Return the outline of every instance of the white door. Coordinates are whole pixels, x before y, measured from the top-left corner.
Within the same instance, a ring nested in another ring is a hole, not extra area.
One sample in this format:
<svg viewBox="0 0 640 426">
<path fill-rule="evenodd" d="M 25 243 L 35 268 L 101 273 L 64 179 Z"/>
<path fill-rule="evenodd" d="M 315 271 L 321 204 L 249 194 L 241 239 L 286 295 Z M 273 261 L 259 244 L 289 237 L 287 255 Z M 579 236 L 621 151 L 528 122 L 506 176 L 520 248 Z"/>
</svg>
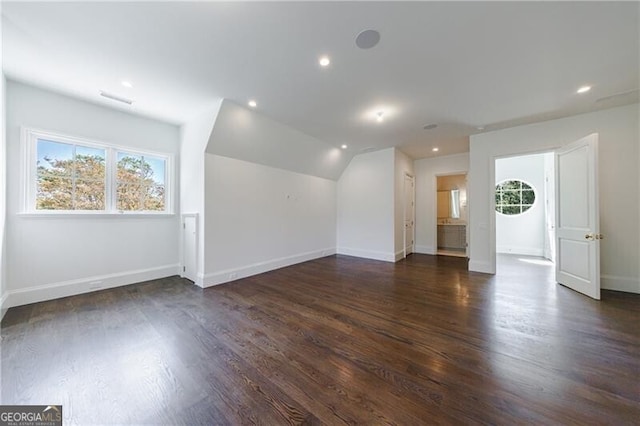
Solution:
<svg viewBox="0 0 640 426">
<path fill-rule="evenodd" d="M 555 205 L 555 173 L 553 169 L 554 155 L 549 152 L 550 160 L 547 159 L 547 154 L 545 154 L 545 180 L 544 189 L 545 195 L 544 199 L 545 207 L 545 226 L 544 257 L 555 263 L 555 250 L 556 245 L 555 236 L 555 216 L 556 212 Z M 547 163 L 551 163 L 549 167 Z"/>
<path fill-rule="evenodd" d="M 598 134 L 592 134 L 556 151 L 556 282 L 596 299 L 600 299 L 600 270 L 599 248 L 601 236 L 599 230 L 598 190 L 597 171 L 597 154 Z"/>
<path fill-rule="evenodd" d="M 183 270 L 181 276 L 187 278 L 195 283 L 197 275 L 197 215 L 184 215 L 183 218 L 182 246 L 183 260 Z"/>
<path fill-rule="evenodd" d="M 413 176 L 405 175 L 404 190 L 404 202 L 405 206 L 404 211 L 405 235 L 404 239 L 405 243 L 405 257 L 414 251 L 414 228 L 415 218 L 414 220 L 415 212 L 415 181 Z"/>
</svg>

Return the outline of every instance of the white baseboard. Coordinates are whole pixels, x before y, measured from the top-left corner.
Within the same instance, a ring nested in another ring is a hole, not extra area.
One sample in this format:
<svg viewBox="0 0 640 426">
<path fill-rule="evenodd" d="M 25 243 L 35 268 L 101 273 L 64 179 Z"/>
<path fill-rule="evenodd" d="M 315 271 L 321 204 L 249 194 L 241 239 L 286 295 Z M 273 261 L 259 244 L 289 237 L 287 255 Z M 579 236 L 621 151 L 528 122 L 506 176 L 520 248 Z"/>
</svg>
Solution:
<svg viewBox="0 0 640 426">
<path fill-rule="evenodd" d="M 300 263 L 319 258 L 336 254 L 336 248 L 326 248 L 326 249 L 303 253 L 256 263 L 236 268 L 232 268 L 217 272 L 205 274 L 201 276 L 199 274 L 197 285 L 205 288 L 244 278 L 266 272 Z"/>
<path fill-rule="evenodd" d="M 396 262 L 396 254 L 392 252 L 385 252 L 366 250 L 341 247 L 337 248 L 337 253 L 340 254 L 363 258 L 391 262 Z"/>
<path fill-rule="evenodd" d="M 496 253 L 507 254 L 511 254 L 526 255 L 531 256 L 544 257 L 544 249 L 540 248 L 523 247 L 503 246 L 496 246 Z"/>
<path fill-rule="evenodd" d="M 399 250 L 401 251 L 396 252 L 394 257 L 394 261 L 397 262 L 405 258 L 405 254 L 404 256 L 405 251 L 403 250 Z"/>
<path fill-rule="evenodd" d="M 180 268 L 178 264 L 173 264 L 157 267 L 123 272 L 119 273 L 96 276 L 36 286 L 15 290 L 11 290 L 7 291 L 5 302 L 2 309 L 18 306 L 80 294 L 137 283 L 140 282 L 162 278 L 179 274 Z M 99 280 L 100 284 L 96 284 Z"/>
<path fill-rule="evenodd" d="M 490 274 L 495 274 L 495 270 L 493 266 L 489 263 L 491 262 L 481 261 L 474 261 L 473 259 L 469 259 L 468 267 L 469 271 L 485 273 Z"/>
<path fill-rule="evenodd" d="M 415 253 L 422 254 L 426 254 L 433 255 L 437 254 L 437 250 L 432 246 L 428 246 L 416 245 L 414 251 Z"/>
<path fill-rule="evenodd" d="M 601 288 L 603 289 L 620 291 L 634 293 L 640 293 L 640 281 L 638 278 L 630 277 L 626 277 L 610 275 L 603 274 L 601 277 Z"/>
</svg>

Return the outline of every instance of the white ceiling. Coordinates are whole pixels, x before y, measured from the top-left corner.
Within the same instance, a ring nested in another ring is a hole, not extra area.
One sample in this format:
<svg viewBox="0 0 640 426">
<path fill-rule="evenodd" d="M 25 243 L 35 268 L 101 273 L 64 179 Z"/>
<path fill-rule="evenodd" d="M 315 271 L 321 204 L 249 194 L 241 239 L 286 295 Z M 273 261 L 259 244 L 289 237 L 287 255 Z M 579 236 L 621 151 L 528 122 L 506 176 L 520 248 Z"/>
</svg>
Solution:
<svg viewBox="0 0 640 426">
<path fill-rule="evenodd" d="M 430 148 L 439 146 L 438 156 L 468 151 L 468 135 L 480 132 L 476 126 L 485 126 L 484 131 L 637 102 L 640 70 L 639 2 L 311 2 L 219 3 L 154 2 L 58 3 L 2 2 L 3 69 L 7 77 L 178 124 L 191 119 L 199 110 L 225 97 L 242 104 L 255 97 L 260 113 L 334 145 L 348 144 L 351 151 L 397 146 L 416 159 L 435 155 Z M 355 47 L 355 37 L 362 29 L 377 29 L 382 36 L 379 45 L 366 51 Z M 135 100 L 131 107 L 98 97 L 100 89 Z M 332 62 L 326 70 L 318 66 L 318 56 L 328 53 Z M 384 123 L 376 123 L 372 115 L 380 108 L 387 110 Z M 576 89 L 585 84 L 594 86 L 590 92 L 577 96 Z M 135 85 L 131 90 L 120 85 L 123 78 Z M 425 124 L 438 123 L 435 130 L 423 130 Z"/>
</svg>

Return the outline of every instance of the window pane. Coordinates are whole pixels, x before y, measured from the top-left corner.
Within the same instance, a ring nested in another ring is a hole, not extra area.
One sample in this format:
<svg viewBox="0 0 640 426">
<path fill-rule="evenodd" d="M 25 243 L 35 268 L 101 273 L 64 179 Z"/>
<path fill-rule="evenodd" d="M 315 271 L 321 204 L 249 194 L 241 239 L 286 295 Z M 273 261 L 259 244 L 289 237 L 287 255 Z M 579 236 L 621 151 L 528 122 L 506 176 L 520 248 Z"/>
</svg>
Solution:
<svg viewBox="0 0 640 426">
<path fill-rule="evenodd" d="M 533 190 L 523 190 L 522 193 L 522 203 L 525 204 L 533 204 L 535 199 L 535 195 Z"/>
<path fill-rule="evenodd" d="M 143 199 L 142 187 L 138 184 L 117 184 L 117 210 L 128 211 L 136 211 L 141 210 L 141 202 Z"/>
<path fill-rule="evenodd" d="M 76 146 L 75 169 L 77 178 L 90 179 L 101 181 L 105 181 L 105 151 L 106 150 L 81 146 Z"/>
<path fill-rule="evenodd" d="M 144 156 L 144 166 L 147 173 L 146 177 L 152 180 L 155 184 L 160 185 L 165 185 L 165 159 L 156 157 L 148 156 Z"/>
<path fill-rule="evenodd" d="M 142 177 L 142 156 L 118 152 L 117 157 L 117 181 L 124 183 L 139 183 Z"/>
<path fill-rule="evenodd" d="M 165 189 L 164 185 L 153 185 L 146 187 L 145 192 L 144 206 L 144 210 L 153 211 L 165 211 Z"/>
<path fill-rule="evenodd" d="M 104 181 L 89 180 L 77 179 L 75 187 L 74 208 L 77 210 L 105 210 L 105 185 Z"/>
<path fill-rule="evenodd" d="M 37 168 L 38 174 L 48 172 L 57 176 L 71 176 L 73 169 L 73 145 L 50 141 L 42 139 L 37 139 Z"/>
<path fill-rule="evenodd" d="M 521 203 L 520 198 L 520 192 L 518 191 L 506 191 L 502 193 L 503 200 L 503 204 L 508 205 L 516 204 L 520 204 Z"/>
<path fill-rule="evenodd" d="M 505 190 L 520 190 L 520 181 L 516 181 L 512 180 L 511 181 L 507 181 L 502 183 L 502 189 Z"/>
<path fill-rule="evenodd" d="M 117 155 L 118 166 L 117 179 L 118 183 L 117 198 L 117 209 L 125 211 L 165 211 L 165 181 L 166 159 L 158 157 L 131 154 L 120 151 Z"/>
<path fill-rule="evenodd" d="M 39 176 L 37 183 L 36 209 L 41 210 L 73 210 L 72 202 L 73 184 L 72 179 L 48 175 L 50 176 Z"/>
<path fill-rule="evenodd" d="M 503 206 L 502 209 L 502 213 L 505 214 L 510 215 L 517 214 L 521 213 L 521 207 L 519 206 Z"/>
</svg>

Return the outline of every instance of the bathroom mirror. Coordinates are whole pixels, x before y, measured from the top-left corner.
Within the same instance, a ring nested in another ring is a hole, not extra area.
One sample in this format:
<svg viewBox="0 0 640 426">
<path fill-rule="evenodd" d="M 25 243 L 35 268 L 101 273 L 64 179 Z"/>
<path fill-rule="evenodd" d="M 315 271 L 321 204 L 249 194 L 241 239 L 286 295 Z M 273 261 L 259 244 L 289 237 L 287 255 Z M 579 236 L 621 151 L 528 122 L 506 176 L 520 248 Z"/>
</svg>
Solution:
<svg viewBox="0 0 640 426">
<path fill-rule="evenodd" d="M 450 217 L 455 219 L 459 219 L 460 217 L 460 193 L 459 189 L 455 189 L 450 191 Z"/>
<path fill-rule="evenodd" d="M 453 189 L 455 190 L 437 191 L 437 217 L 440 219 L 460 219 L 460 189 Z"/>
</svg>

